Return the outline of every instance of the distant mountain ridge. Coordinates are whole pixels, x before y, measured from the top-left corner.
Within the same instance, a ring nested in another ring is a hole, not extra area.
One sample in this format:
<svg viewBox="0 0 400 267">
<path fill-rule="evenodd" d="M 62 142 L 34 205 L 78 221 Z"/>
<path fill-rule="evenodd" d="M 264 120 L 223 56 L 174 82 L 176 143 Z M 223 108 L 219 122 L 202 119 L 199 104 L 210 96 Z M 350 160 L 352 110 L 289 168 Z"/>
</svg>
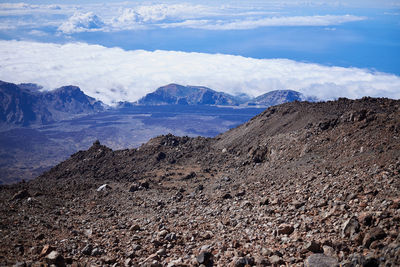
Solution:
<svg viewBox="0 0 400 267">
<path fill-rule="evenodd" d="M 73 86 L 64 86 L 54 90 L 45 92 L 39 91 L 43 88 L 38 85 L 30 83 L 16 84 L 0 81 L 0 123 L 21 126 L 28 126 L 34 124 L 44 124 L 71 118 L 78 115 L 90 114 L 106 110 L 106 105 L 92 97 L 86 95 L 79 87 Z M 294 101 L 306 101 L 315 102 L 317 98 L 307 97 L 297 91 L 289 90 L 280 90 L 272 91 L 254 98 L 252 98 L 245 94 L 234 96 L 223 92 L 219 92 L 204 86 L 185 86 L 173 83 L 162 87 L 143 97 L 136 102 L 119 102 L 115 109 L 128 109 L 138 105 L 171 105 L 236 106 L 247 107 L 251 106 L 266 107 Z"/>
<path fill-rule="evenodd" d="M 140 104 L 141 105 L 212 105 L 235 106 L 241 105 L 248 106 L 253 106 L 255 105 L 268 107 L 271 106 L 294 101 L 307 101 L 314 102 L 318 99 L 314 97 L 307 97 L 299 92 L 291 90 L 277 90 L 266 93 L 255 98 L 252 98 L 246 95 L 233 96 L 227 93 L 219 92 L 203 86 L 184 86 L 176 84 L 170 84 L 159 88 L 155 91 L 146 95 L 135 103 L 131 103 L 130 105 Z M 129 107 L 129 102 L 120 102 L 121 106 Z"/>
<path fill-rule="evenodd" d="M 21 84 L 21 86 L 11 83 L 0 81 L 0 123 L 19 125 L 22 126 L 27 126 L 38 123 L 42 124 L 69 118 L 81 114 L 88 114 L 104 110 L 104 106 L 102 102 L 86 95 L 77 86 L 66 86 L 47 92 L 39 92 L 40 87 L 33 84 Z"/>
</svg>

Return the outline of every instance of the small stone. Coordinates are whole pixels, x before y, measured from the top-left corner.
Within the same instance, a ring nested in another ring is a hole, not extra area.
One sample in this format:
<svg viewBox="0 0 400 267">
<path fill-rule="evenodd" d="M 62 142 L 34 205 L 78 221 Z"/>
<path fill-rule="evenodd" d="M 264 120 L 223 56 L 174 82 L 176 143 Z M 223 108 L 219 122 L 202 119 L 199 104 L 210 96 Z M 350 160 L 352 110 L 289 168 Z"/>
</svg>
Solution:
<svg viewBox="0 0 400 267">
<path fill-rule="evenodd" d="M 110 265 L 115 263 L 116 261 L 117 260 L 113 257 L 105 256 L 106 257 L 102 257 L 101 260 L 103 263 L 108 264 Z"/>
<path fill-rule="evenodd" d="M 265 204 L 265 206 L 269 205 L 270 202 L 268 198 L 265 198 L 267 199 L 262 199 L 264 200 L 260 201 L 260 206 L 264 206 Z"/>
<path fill-rule="evenodd" d="M 386 232 L 385 234 L 384 230 L 379 227 L 374 227 L 366 234 L 363 241 L 363 245 L 368 248 L 370 248 L 369 247 L 373 241 L 378 240 L 384 239 L 386 236 Z"/>
<path fill-rule="evenodd" d="M 273 253 L 273 252 L 267 248 L 263 247 L 261 251 L 261 255 L 267 257 L 268 257 L 274 254 Z"/>
<path fill-rule="evenodd" d="M 297 200 L 296 200 L 292 202 L 292 206 L 293 205 L 295 209 L 299 209 L 301 207 L 305 205 L 305 202 Z"/>
<path fill-rule="evenodd" d="M 82 250 L 82 254 L 87 255 L 91 255 L 92 249 L 93 251 L 93 246 L 90 244 L 86 245 Z"/>
<path fill-rule="evenodd" d="M 294 232 L 294 227 L 292 225 L 286 224 L 281 224 L 278 228 L 278 234 L 280 235 L 284 234 L 289 235 Z"/>
<path fill-rule="evenodd" d="M 45 237 L 46 236 L 42 233 L 41 233 L 35 236 L 36 241 L 37 240 L 43 240 Z"/>
<path fill-rule="evenodd" d="M 26 267 L 26 263 L 24 262 L 18 262 L 14 264 L 13 267 Z"/>
<path fill-rule="evenodd" d="M 284 264 L 284 262 L 281 257 L 277 255 L 272 255 L 274 256 L 269 257 L 269 260 L 272 265 L 277 265 Z"/>
<path fill-rule="evenodd" d="M 169 233 L 163 238 L 166 240 L 170 242 L 171 242 L 177 239 L 177 237 L 175 233 Z"/>
<path fill-rule="evenodd" d="M 357 233 L 352 239 L 355 243 L 359 245 L 359 246 L 363 244 L 364 234 L 360 232 L 361 233 Z"/>
<path fill-rule="evenodd" d="M 315 253 L 320 253 L 322 252 L 320 244 L 314 241 L 311 241 L 307 243 L 306 244 L 304 248 L 309 251 Z"/>
<path fill-rule="evenodd" d="M 258 256 L 260 257 L 255 257 L 255 265 L 258 266 L 268 266 L 272 264 L 265 258 L 263 257 Z"/>
<path fill-rule="evenodd" d="M 133 250 L 136 251 L 140 250 L 142 247 L 138 244 L 133 244 L 132 247 Z"/>
<path fill-rule="evenodd" d="M 29 192 L 25 189 L 25 190 L 18 191 L 12 198 L 12 200 L 22 199 L 25 198 L 30 197 L 30 196 Z"/>
<path fill-rule="evenodd" d="M 197 256 L 197 260 L 199 264 L 204 264 L 206 266 L 212 266 L 213 264 L 213 256 L 211 252 L 207 251 L 203 251 Z"/>
<path fill-rule="evenodd" d="M 165 256 L 166 254 L 166 249 L 164 248 L 162 248 L 155 253 L 160 256 Z"/>
<path fill-rule="evenodd" d="M 364 261 L 362 266 L 365 267 L 379 267 L 379 262 L 376 258 L 372 257 L 366 257 Z"/>
<path fill-rule="evenodd" d="M 41 252 L 39 257 L 43 257 L 49 254 L 50 252 L 54 250 L 54 248 L 47 244 L 46 244 L 43 248 Z"/>
<path fill-rule="evenodd" d="M 394 209 L 400 209 L 400 198 L 396 198 L 395 200 L 394 198 L 392 205 L 390 207 Z"/>
<path fill-rule="evenodd" d="M 333 248 L 330 246 L 324 245 L 323 248 L 323 253 L 328 256 L 335 257 L 336 257 L 336 253 L 334 249 L 335 248 Z"/>
<path fill-rule="evenodd" d="M 102 185 L 99 187 L 98 187 L 96 191 L 99 192 L 106 191 L 112 188 L 107 184 L 104 184 Z"/>
<path fill-rule="evenodd" d="M 343 224 L 342 235 L 342 237 L 352 237 L 359 231 L 360 227 L 360 225 L 357 218 L 354 216 L 349 219 Z"/>
<path fill-rule="evenodd" d="M 156 155 L 156 160 L 159 161 L 160 161 L 166 158 L 166 154 L 163 152 L 159 152 L 157 156 Z"/>
<path fill-rule="evenodd" d="M 225 193 L 227 194 L 222 195 L 222 199 L 231 199 L 232 197 L 229 193 Z"/>
<path fill-rule="evenodd" d="M 156 262 L 160 259 L 157 253 L 154 253 L 152 254 L 145 259 L 145 262 Z"/>
<path fill-rule="evenodd" d="M 245 267 L 246 265 L 250 265 L 250 266 L 254 265 L 254 258 L 250 257 L 241 257 L 237 259 L 236 259 L 234 263 L 234 266 L 237 267 Z"/>
<path fill-rule="evenodd" d="M 135 224 L 130 227 L 130 231 L 139 231 L 140 230 L 140 226 L 137 224 Z"/>
<path fill-rule="evenodd" d="M 65 266 L 65 262 L 63 257 L 61 256 L 59 252 L 55 251 L 52 251 L 47 255 L 45 259 L 48 264 L 51 265 L 53 264 L 57 266 Z"/>
<path fill-rule="evenodd" d="M 156 260 L 155 260 L 151 262 L 150 267 L 163 267 L 163 265 L 159 262 Z"/>
<path fill-rule="evenodd" d="M 168 263 L 167 267 L 177 267 L 186 266 L 183 263 L 183 262 L 182 258 L 177 258 L 179 259 L 173 260 L 172 261 Z"/>
<path fill-rule="evenodd" d="M 94 256 L 98 256 L 103 254 L 102 250 L 98 248 L 95 248 L 91 251 L 91 255 Z"/>
<path fill-rule="evenodd" d="M 16 244 L 18 245 L 15 245 L 15 251 L 20 254 L 23 255 L 24 253 L 24 246 L 20 244 Z"/>
<path fill-rule="evenodd" d="M 129 191 L 130 192 L 134 192 L 139 190 L 140 188 L 138 184 L 134 183 L 130 186 Z"/>
<path fill-rule="evenodd" d="M 359 222 L 364 225 L 367 226 L 371 226 L 373 222 L 373 215 L 369 213 L 365 212 L 364 212 L 362 213 L 358 216 L 358 218 Z"/>
<path fill-rule="evenodd" d="M 158 234 L 158 236 L 164 238 L 168 233 L 168 231 L 164 229 L 165 230 L 161 230 Z"/>
<path fill-rule="evenodd" d="M 136 257 L 135 251 L 134 250 L 130 250 L 126 253 L 126 257 L 128 258 L 132 258 Z"/>
<path fill-rule="evenodd" d="M 339 265 L 338 261 L 334 258 L 323 254 L 312 254 L 306 259 L 305 263 L 305 267 L 338 267 Z"/>
<path fill-rule="evenodd" d="M 124 266 L 129 267 L 132 265 L 132 260 L 129 258 L 124 261 Z"/>
<path fill-rule="evenodd" d="M 143 181 L 139 183 L 139 186 L 145 189 L 149 189 L 149 182 L 147 181 Z"/>
<path fill-rule="evenodd" d="M 239 191 L 238 194 L 237 192 L 235 196 L 237 197 L 241 197 L 245 195 L 246 191 L 245 193 L 245 190 L 241 190 L 243 191 Z"/>
</svg>

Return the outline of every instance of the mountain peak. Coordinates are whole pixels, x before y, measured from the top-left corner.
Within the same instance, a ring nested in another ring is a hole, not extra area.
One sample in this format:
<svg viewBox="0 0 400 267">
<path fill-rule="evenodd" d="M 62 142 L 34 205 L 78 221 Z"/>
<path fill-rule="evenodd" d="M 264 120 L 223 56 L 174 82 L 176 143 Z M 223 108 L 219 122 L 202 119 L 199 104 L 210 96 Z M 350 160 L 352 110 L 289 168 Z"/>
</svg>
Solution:
<svg viewBox="0 0 400 267">
<path fill-rule="evenodd" d="M 239 105 L 252 106 L 262 106 L 267 107 L 293 101 L 307 101 L 314 102 L 318 99 L 305 96 L 299 92 L 292 90 L 278 90 L 272 91 L 252 99 L 252 98 L 245 94 L 241 94 L 234 96 L 223 92 L 219 92 L 204 86 L 195 86 L 189 85 L 185 86 L 173 83 L 160 87 L 155 91 L 148 94 L 136 102 L 137 104 L 144 105 L 216 105 L 235 106 Z"/>
<path fill-rule="evenodd" d="M 252 101 L 251 102 L 257 105 L 272 106 L 294 101 L 305 101 L 305 100 L 313 102 L 315 101 L 315 99 L 307 98 L 301 93 L 293 90 L 289 90 L 285 89 L 287 90 L 277 90 L 271 91 L 257 97 Z"/>
<path fill-rule="evenodd" d="M 182 105 L 237 105 L 238 103 L 236 99 L 232 96 L 222 92 L 218 92 L 206 87 L 200 86 L 184 86 L 177 84 L 173 83 L 165 86 L 159 87 L 155 92 L 147 94 L 146 96 L 141 99 L 136 103 L 146 105 L 163 105 L 167 104 Z"/>
<path fill-rule="evenodd" d="M 72 117 L 78 114 L 87 114 L 103 110 L 103 104 L 95 99 L 86 95 L 76 86 L 64 86 L 52 91 L 40 92 L 39 90 L 41 87 L 35 84 L 21 84 L 21 86 L 11 83 L 0 81 L 0 121 L 7 124 L 11 124 L 27 126 L 36 123 L 46 123 Z"/>
</svg>

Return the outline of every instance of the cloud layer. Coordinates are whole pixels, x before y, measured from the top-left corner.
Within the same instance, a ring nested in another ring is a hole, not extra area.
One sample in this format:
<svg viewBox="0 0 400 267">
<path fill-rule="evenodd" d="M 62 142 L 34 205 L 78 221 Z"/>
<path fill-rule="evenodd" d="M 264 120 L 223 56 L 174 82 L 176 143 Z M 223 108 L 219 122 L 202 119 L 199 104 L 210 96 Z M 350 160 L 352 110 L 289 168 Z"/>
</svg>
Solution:
<svg viewBox="0 0 400 267">
<path fill-rule="evenodd" d="M 108 48 L 97 45 L 90 45 L 82 43 L 72 43 L 64 45 L 18 41 L 0 41 L 0 79 L 16 83 L 29 82 L 37 83 L 49 89 L 71 84 L 79 86 L 84 92 L 109 104 L 124 100 L 134 101 L 161 86 L 171 83 L 177 83 L 185 85 L 200 85 L 233 94 L 246 93 L 252 96 L 256 96 L 272 90 L 283 89 L 293 89 L 308 95 L 316 96 L 322 99 L 331 99 L 339 97 L 357 98 L 365 96 L 400 98 L 400 76 L 375 72 L 369 70 L 356 68 L 331 67 L 314 64 L 298 62 L 286 59 L 258 59 L 219 54 L 189 53 L 170 51 L 145 51 L 141 50 L 127 51 L 117 48 Z"/>
<path fill-rule="evenodd" d="M 219 21 L 205 20 L 186 20 L 182 22 L 175 23 L 163 24 L 162 27 L 182 27 L 203 29 L 212 30 L 244 30 L 253 29 L 261 27 L 291 26 L 328 26 L 337 25 L 349 22 L 360 21 L 368 18 L 351 15 L 319 15 L 317 16 L 301 16 L 271 17 L 255 19 L 237 19 L 230 21 L 225 21 L 217 20 Z"/>
<path fill-rule="evenodd" d="M 143 2 L 101 3 L 74 5 L 73 4 L 51 5 L 26 4 L 22 3 L 0 3 L 0 25 L 0 29 L 11 29 L 28 27 L 37 28 L 53 25 L 57 25 L 58 32 L 67 35 L 80 32 L 103 31 L 108 32 L 137 29 L 160 28 L 191 28 L 211 30 L 244 30 L 262 27 L 281 26 L 332 26 L 366 19 L 367 17 L 343 14 L 333 15 L 326 14 L 314 15 L 296 15 L 291 11 L 282 9 L 288 6 L 297 6 L 302 5 L 296 1 L 272 2 L 268 4 L 253 1 L 231 4 L 228 0 L 216 3 L 209 4 L 181 3 L 159 3 Z"/>
</svg>

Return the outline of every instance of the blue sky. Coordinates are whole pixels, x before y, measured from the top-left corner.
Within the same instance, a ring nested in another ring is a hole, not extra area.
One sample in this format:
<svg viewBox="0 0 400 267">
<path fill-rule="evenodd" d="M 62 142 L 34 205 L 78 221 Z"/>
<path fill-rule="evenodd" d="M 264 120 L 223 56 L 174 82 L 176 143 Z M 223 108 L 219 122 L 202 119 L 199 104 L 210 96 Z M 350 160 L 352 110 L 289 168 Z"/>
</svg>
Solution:
<svg viewBox="0 0 400 267">
<path fill-rule="evenodd" d="M 0 79 L 13 82 L 36 82 L 48 89 L 71 83 L 80 86 L 87 93 L 108 103 L 124 100 L 133 101 L 144 94 L 170 82 L 209 86 L 214 89 L 231 93 L 245 93 L 256 95 L 275 89 L 294 89 L 326 100 L 342 96 L 355 98 L 367 95 L 400 98 L 400 4 L 395 1 L 305 1 L 286 0 L 280 1 L 96 1 L 1 1 L 0 9 Z M 73 57 L 78 64 L 69 62 Z M 126 67 L 118 69 L 117 63 Z M 93 57 L 87 58 L 88 53 L 93 53 Z"/>
</svg>

